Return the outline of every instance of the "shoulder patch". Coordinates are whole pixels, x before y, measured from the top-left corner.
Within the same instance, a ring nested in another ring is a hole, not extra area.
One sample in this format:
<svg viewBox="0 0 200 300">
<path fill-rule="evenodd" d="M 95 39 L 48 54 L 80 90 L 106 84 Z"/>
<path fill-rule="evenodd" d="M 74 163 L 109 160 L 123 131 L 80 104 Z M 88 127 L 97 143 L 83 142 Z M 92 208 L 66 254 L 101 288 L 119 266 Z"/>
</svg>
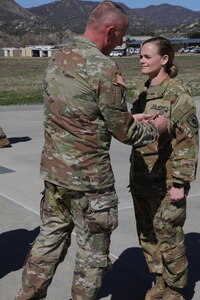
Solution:
<svg viewBox="0 0 200 300">
<path fill-rule="evenodd" d="M 116 76 L 116 84 L 119 85 L 120 85 L 126 88 L 127 86 L 125 80 L 122 75 L 118 74 Z"/>
<path fill-rule="evenodd" d="M 195 114 L 192 114 L 188 116 L 187 121 L 193 128 L 198 128 L 198 120 Z"/>
</svg>

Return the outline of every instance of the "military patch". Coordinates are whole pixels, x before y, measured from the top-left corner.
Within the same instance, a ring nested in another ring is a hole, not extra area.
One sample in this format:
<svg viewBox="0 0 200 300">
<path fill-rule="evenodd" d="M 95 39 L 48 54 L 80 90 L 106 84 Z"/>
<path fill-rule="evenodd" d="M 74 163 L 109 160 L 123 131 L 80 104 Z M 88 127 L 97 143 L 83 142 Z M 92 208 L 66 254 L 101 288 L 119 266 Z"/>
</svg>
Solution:
<svg viewBox="0 0 200 300">
<path fill-rule="evenodd" d="M 119 74 L 115 74 L 112 78 L 112 83 L 114 87 L 113 93 L 114 97 L 114 99 L 113 103 L 120 103 L 125 106 L 126 106 L 126 84 L 124 78 Z"/>
<path fill-rule="evenodd" d="M 183 102 L 183 105 L 179 107 L 179 111 L 183 114 L 187 113 L 190 109 L 191 107 L 190 103 L 185 102 L 184 104 Z"/>
<path fill-rule="evenodd" d="M 122 76 L 119 74 L 117 74 L 116 77 L 116 82 L 117 84 L 122 86 L 126 88 L 127 86 L 125 81 L 123 77 L 124 76 Z"/>
<path fill-rule="evenodd" d="M 194 128 L 198 128 L 198 120 L 195 114 L 191 114 L 187 119 L 187 122 Z"/>
<path fill-rule="evenodd" d="M 169 109 L 167 106 L 157 104 L 153 104 L 150 108 L 158 111 L 165 112 L 167 113 Z"/>
</svg>

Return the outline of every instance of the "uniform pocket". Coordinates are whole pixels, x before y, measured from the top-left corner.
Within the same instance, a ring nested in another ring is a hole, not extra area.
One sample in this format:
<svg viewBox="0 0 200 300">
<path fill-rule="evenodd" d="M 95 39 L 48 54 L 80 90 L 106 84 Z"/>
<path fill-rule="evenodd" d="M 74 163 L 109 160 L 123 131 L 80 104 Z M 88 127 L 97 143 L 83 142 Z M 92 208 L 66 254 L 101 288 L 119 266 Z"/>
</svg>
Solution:
<svg viewBox="0 0 200 300">
<path fill-rule="evenodd" d="M 102 193 L 102 191 L 95 194 L 87 194 L 88 200 L 88 208 L 86 212 L 85 213 L 85 220 L 91 232 L 96 232 L 96 233 L 104 231 L 112 231 L 117 227 L 118 223 L 118 198 L 115 191 L 108 191 L 104 190 L 106 191 Z"/>
</svg>

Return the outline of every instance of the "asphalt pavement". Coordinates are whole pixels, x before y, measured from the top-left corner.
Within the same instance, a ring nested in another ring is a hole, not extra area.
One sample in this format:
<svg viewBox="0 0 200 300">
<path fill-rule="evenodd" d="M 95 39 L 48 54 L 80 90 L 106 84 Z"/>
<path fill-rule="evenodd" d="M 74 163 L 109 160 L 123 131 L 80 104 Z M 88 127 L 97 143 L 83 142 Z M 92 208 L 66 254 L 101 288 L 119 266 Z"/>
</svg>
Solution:
<svg viewBox="0 0 200 300">
<path fill-rule="evenodd" d="M 13 300 L 16 293 L 20 286 L 23 263 L 31 244 L 39 232 L 40 219 L 39 214 L 39 205 L 43 188 L 43 182 L 39 176 L 40 155 L 43 143 L 43 105 L 33 105 L 31 106 L 11 106 L 7 107 L 1 106 L 0 113 L 0 125 L 4 130 L 10 141 L 12 147 L 0 149 L 0 268 L 0 300 Z M 112 235 L 111 250 L 110 256 L 113 262 L 113 268 L 105 277 L 98 299 L 113 300 L 143 300 L 145 292 L 151 286 L 152 278 L 149 274 L 137 237 L 132 201 L 127 187 L 128 181 L 130 146 L 124 145 L 113 139 L 110 153 L 116 181 L 116 187 L 119 198 L 119 226 Z M 200 300 L 200 223 L 199 219 L 200 211 L 200 165 L 199 167 L 196 181 L 192 185 L 188 198 L 187 213 L 187 219 L 184 227 L 189 265 L 189 283 L 184 291 L 185 299 Z M 48 291 L 47 300 L 67 300 L 71 297 L 70 293 L 76 248 L 75 234 L 73 236 L 71 246 L 65 260 L 58 268 L 53 281 Z M 196 97 L 196 102 L 199 120 L 200 118 L 200 97 Z"/>
</svg>

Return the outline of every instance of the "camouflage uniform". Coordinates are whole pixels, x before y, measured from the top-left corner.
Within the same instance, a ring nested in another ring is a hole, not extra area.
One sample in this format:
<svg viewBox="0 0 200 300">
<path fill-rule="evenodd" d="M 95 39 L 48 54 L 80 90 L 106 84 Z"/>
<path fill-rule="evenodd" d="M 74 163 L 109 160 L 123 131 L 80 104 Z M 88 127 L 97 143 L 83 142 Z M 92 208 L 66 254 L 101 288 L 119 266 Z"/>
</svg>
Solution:
<svg viewBox="0 0 200 300">
<path fill-rule="evenodd" d="M 0 126 L 0 148 L 2 148 L 8 146 L 9 146 L 10 143 L 5 134 L 2 128 Z"/>
<path fill-rule="evenodd" d="M 45 77 L 45 118 L 44 122 L 45 134 L 45 141 L 41 161 L 41 176 L 45 182 L 44 198 L 41 202 L 41 212 L 42 222 L 41 231 L 35 242 L 24 266 L 22 287 L 15 299 L 42 299 L 46 297 L 47 289 L 53 277 L 57 266 L 64 258 L 70 245 L 71 232 L 75 226 L 77 238 L 77 252 L 74 276 L 72 287 L 72 300 L 91 300 L 95 298 L 101 284 L 103 273 L 110 267 L 109 252 L 110 238 L 112 231 L 116 228 L 118 220 L 117 215 L 117 205 L 118 201 L 114 185 L 114 178 L 110 162 L 109 151 L 112 136 L 126 144 L 141 146 L 155 140 L 157 133 L 154 126 L 143 126 L 134 120 L 131 114 L 127 112 L 127 108 L 125 100 L 125 83 L 116 65 L 110 58 L 103 55 L 92 42 L 82 37 L 75 37 L 67 46 L 56 53 L 50 62 Z"/>
<path fill-rule="evenodd" d="M 184 186 L 186 196 L 189 191 L 189 183 L 195 179 L 196 173 L 198 153 L 198 123 L 194 101 L 190 96 L 175 80 L 167 78 L 160 86 L 148 88 L 148 81 L 136 91 L 133 103 L 132 113 L 139 113 L 144 112 L 150 114 L 163 113 L 169 121 L 169 127 L 167 132 L 163 133 L 157 141 L 144 147 L 136 149 L 133 147 L 131 158 L 130 181 L 130 186 L 134 204 L 138 235 L 150 272 L 159 274 L 163 274 L 165 282 L 170 286 L 181 288 L 185 286 L 187 282 L 187 267 L 188 263 L 185 255 L 184 236 L 183 227 L 186 216 L 186 198 L 181 200 L 176 203 L 170 203 L 168 192 L 171 186 L 178 187 Z"/>
</svg>

